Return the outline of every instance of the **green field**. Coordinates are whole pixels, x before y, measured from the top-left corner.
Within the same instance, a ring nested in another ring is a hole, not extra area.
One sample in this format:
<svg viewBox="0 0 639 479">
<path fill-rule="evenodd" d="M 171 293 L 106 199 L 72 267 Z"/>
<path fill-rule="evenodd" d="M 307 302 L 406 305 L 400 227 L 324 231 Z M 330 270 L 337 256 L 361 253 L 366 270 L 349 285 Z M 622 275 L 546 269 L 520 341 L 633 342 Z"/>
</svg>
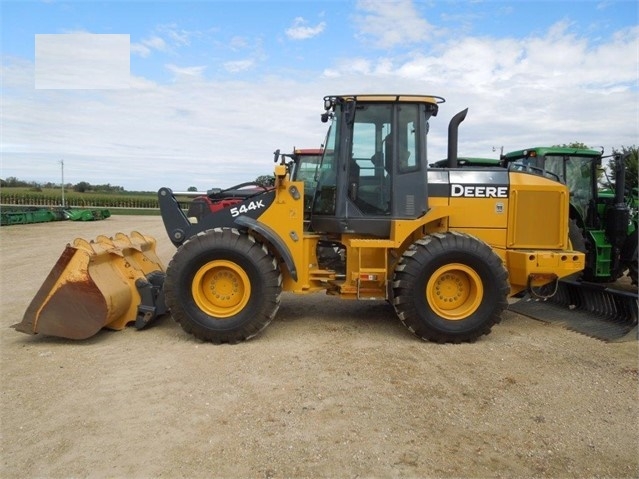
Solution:
<svg viewBox="0 0 639 479">
<path fill-rule="evenodd" d="M 64 196 L 66 207 L 74 208 L 104 208 L 109 209 L 110 213 L 116 215 L 160 215 L 157 193 L 153 192 L 120 192 L 116 193 L 94 192 L 87 192 L 81 193 L 72 191 L 66 192 Z M 60 189 L 43 188 L 39 191 L 26 187 L 3 187 L 0 191 L 0 210 L 6 210 L 16 206 L 22 207 L 27 206 L 57 207 L 62 205 L 62 194 Z M 182 208 L 187 210 L 191 198 L 180 197 L 179 201 Z"/>
</svg>

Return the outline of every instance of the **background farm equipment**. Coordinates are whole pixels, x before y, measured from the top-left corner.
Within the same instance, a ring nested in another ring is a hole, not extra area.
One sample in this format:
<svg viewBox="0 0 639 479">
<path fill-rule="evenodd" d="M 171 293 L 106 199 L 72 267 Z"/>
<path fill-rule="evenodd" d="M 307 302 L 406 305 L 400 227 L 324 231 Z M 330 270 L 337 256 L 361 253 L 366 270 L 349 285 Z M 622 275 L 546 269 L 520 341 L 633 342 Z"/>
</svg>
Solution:
<svg viewBox="0 0 639 479">
<path fill-rule="evenodd" d="M 606 178 L 602 165 L 603 156 L 601 151 L 579 148 L 553 147 L 537 147 L 507 153 L 501 160 L 510 170 L 523 171 L 557 179 L 568 185 L 570 192 L 570 238 L 574 248 L 586 254 L 586 266 L 583 272 L 558 284 L 557 294 L 548 300 L 549 305 L 522 303 L 511 308 L 542 319 L 560 316 L 570 319 L 571 328 L 604 339 L 614 340 L 627 336 L 637 338 L 637 251 L 638 243 L 637 202 L 637 188 L 626 187 L 625 155 L 615 154 L 608 157 L 614 176 L 614 181 Z M 552 306 L 571 311 L 565 314 Z M 602 176 L 607 179 L 605 187 L 601 185 Z"/>
<path fill-rule="evenodd" d="M 74 221 L 90 221 L 108 219 L 111 215 L 110 210 L 106 209 L 96 209 L 92 208 L 84 209 L 77 209 L 65 209 L 64 214 L 69 220 Z"/>
<path fill-rule="evenodd" d="M 608 181 L 609 188 L 602 189 L 599 181 L 602 171 L 602 153 L 597 150 L 553 147 L 533 148 L 508 153 L 501 158 L 511 170 L 521 170 L 556 178 L 568 185 L 570 192 L 570 202 L 571 240 L 575 247 L 587 253 L 586 260 L 586 267 L 582 274 L 583 280 L 597 282 L 612 282 L 627 274 L 633 284 L 637 285 L 637 252 L 638 238 L 636 189 L 626 188 L 624 160 L 621 154 L 613 154 L 610 158 L 615 176 L 614 182 Z"/>
<path fill-rule="evenodd" d="M 0 225 L 4 226 L 22 224 L 40 223 L 54 221 L 62 221 L 66 220 L 77 221 L 87 221 L 102 220 L 110 217 L 110 212 L 108 209 L 90 208 L 73 208 L 51 207 L 46 208 L 40 207 L 3 207 L 0 213 Z"/>
<path fill-rule="evenodd" d="M 208 191 L 206 195 L 196 193 L 188 208 L 187 217 L 199 220 L 204 216 L 214 213 L 242 202 L 251 197 L 273 188 L 272 184 L 268 185 L 254 182 L 247 182 L 225 189 L 213 189 Z M 322 156 L 322 149 L 302 149 L 294 148 L 293 154 L 281 154 L 279 149 L 274 153 L 276 162 L 282 159 L 286 160 L 292 181 L 304 181 L 304 210 L 307 221 L 310 217 L 313 195 L 316 184 L 315 176 Z M 189 193 L 178 193 L 184 195 Z"/>
</svg>

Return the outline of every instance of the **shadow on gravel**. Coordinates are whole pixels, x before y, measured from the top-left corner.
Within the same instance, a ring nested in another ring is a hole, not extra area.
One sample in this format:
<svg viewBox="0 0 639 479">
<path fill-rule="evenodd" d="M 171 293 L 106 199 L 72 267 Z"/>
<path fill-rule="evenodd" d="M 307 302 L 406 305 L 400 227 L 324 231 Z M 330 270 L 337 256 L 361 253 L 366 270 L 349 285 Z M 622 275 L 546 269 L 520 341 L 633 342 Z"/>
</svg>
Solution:
<svg viewBox="0 0 639 479">
<path fill-rule="evenodd" d="M 325 295 L 320 293 L 312 295 L 299 295 L 285 292 L 282 296 L 280 308 L 273 323 L 294 323 L 298 325 L 308 323 L 315 327 L 334 331 L 338 330 L 354 332 L 367 332 L 409 338 L 413 337 L 399 320 L 393 308 L 387 301 L 366 301 L 346 300 Z"/>
</svg>

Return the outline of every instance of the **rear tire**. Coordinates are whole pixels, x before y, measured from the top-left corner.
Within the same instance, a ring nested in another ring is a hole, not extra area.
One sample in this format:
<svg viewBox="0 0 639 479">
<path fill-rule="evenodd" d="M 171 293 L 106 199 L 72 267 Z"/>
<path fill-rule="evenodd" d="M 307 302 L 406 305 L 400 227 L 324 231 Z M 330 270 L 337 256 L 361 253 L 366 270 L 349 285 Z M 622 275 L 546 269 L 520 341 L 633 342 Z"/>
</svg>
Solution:
<svg viewBox="0 0 639 479">
<path fill-rule="evenodd" d="M 587 249 L 583 233 L 573 218 L 569 222 L 569 239 L 571 243 L 573 250 L 578 252 L 587 253 Z"/>
<path fill-rule="evenodd" d="M 636 230 L 631 234 L 627 238 L 622 253 L 622 261 L 627 261 L 628 271 L 628 276 L 631 280 L 632 285 L 638 285 L 638 234 Z"/>
<path fill-rule="evenodd" d="M 393 282 L 394 306 L 399 318 L 409 330 L 422 339 L 441 343 L 450 342 L 454 343 L 471 342 L 490 332 L 493 325 L 500 322 L 502 312 L 508 306 L 507 299 L 509 291 L 508 274 L 499 256 L 485 243 L 467 234 L 452 232 L 443 234 L 436 233 L 418 240 L 405 251 L 396 269 Z"/>
<path fill-rule="evenodd" d="M 637 250 L 635 250 L 634 258 L 630 264 L 629 263 L 629 268 L 628 275 L 631 280 L 631 284 L 635 286 L 639 285 L 638 284 L 638 271 L 639 273 L 637 254 Z"/>
<path fill-rule="evenodd" d="M 217 228 L 200 233 L 186 241 L 179 249 L 168 266 L 165 284 L 166 303 L 173 317 L 185 331 L 204 341 L 233 344 L 254 337 L 270 323 L 279 308 L 282 280 L 276 261 L 263 246 L 255 242 L 254 238 L 230 228 Z"/>
</svg>

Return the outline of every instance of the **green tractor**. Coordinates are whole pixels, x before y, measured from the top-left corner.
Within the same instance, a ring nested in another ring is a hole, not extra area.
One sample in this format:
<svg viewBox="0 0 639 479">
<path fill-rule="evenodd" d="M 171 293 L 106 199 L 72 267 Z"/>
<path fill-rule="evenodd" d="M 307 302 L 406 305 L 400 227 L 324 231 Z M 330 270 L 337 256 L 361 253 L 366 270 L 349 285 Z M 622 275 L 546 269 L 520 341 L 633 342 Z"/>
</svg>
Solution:
<svg viewBox="0 0 639 479">
<path fill-rule="evenodd" d="M 637 340 L 637 325 L 639 321 L 637 286 L 638 209 L 637 188 L 626 188 L 625 155 L 615 154 L 605 157 L 598 150 L 564 147 L 537 147 L 508 153 L 501 156 L 501 165 L 512 171 L 523 171 L 560 180 L 568 186 L 570 195 L 569 218 L 569 236 L 574 249 L 586 253 L 585 271 L 575 277 L 561 279 L 551 298 L 537 297 L 535 301 L 520 301 L 510 306 L 512 310 L 548 322 L 557 322 L 569 329 L 607 341 Z M 610 181 L 602 164 L 607 159 L 614 176 L 614 182 Z M 543 227 L 543 219 L 538 219 L 538 224 Z M 608 185 L 602 187 L 604 180 Z"/>
<path fill-rule="evenodd" d="M 633 285 L 637 285 L 637 248 L 638 244 L 637 201 L 637 189 L 626 188 L 625 166 L 624 157 L 620 154 L 615 154 L 605 157 L 598 150 L 564 147 L 537 147 L 508 153 L 502 156 L 502 163 L 512 170 L 526 171 L 557 179 L 568 185 L 570 193 L 570 237 L 574 248 L 586 252 L 586 268 L 581 279 L 592 282 L 613 282 L 627 274 Z M 602 160 L 610 157 L 610 165 L 614 173 L 614 184 L 608 179 L 606 190 L 600 187 L 600 178 L 608 178 L 602 165 Z"/>
</svg>

